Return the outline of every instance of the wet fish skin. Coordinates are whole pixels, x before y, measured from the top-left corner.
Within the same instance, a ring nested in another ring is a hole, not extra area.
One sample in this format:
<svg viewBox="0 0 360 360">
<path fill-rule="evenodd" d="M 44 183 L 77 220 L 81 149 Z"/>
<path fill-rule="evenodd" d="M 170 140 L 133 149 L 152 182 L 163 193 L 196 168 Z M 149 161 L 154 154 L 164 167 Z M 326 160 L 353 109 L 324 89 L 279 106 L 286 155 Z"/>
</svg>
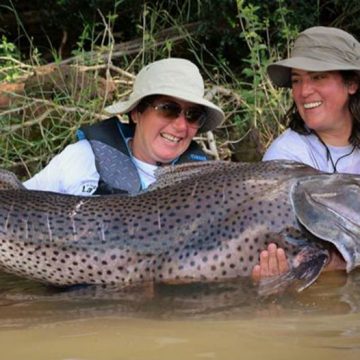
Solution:
<svg viewBox="0 0 360 360">
<path fill-rule="evenodd" d="M 360 264 L 360 254 L 358 245 L 360 237 L 359 227 L 360 223 L 359 179 L 359 176 L 344 176 L 340 174 L 334 174 L 333 176 L 324 178 L 321 189 L 318 184 L 319 180 L 315 177 L 298 181 L 293 192 L 292 202 L 298 220 L 305 228 L 309 227 L 309 231 L 315 236 L 330 242 L 336 246 L 345 259 L 347 264 L 347 271 L 350 272 Z M 346 191 L 339 191 L 340 188 L 346 186 Z"/>
<path fill-rule="evenodd" d="M 53 285 L 94 284 L 105 284 L 123 286 L 147 282 L 184 283 L 201 281 L 210 282 L 249 276 L 252 268 L 258 261 L 259 252 L 270 242 L 276 242 L 285 249 L 291 258 L 296 259 L 297 254 L 307 248 L 314 254 L 311 282 L 317 277 L 328 257 L 327 245 L 308 240 L 296 217 L 291 198 L 291 189 L 299 180 L 320 176 L 317 171 L 305 166 L 289 162 L 268 162 L 253 164 L 240 164 L 220 162 L 211 162 L 200 165 L 179 167 L 162 175 L 156 185 L 148 191 L 136 196 L 113 195 L 98 197 L 82 197 L 12 188 L 8 185 L 0 193 L 0 265 L 5 271 Z M 0 173 L 0 188 L 2 178 Z"/>
</svg>

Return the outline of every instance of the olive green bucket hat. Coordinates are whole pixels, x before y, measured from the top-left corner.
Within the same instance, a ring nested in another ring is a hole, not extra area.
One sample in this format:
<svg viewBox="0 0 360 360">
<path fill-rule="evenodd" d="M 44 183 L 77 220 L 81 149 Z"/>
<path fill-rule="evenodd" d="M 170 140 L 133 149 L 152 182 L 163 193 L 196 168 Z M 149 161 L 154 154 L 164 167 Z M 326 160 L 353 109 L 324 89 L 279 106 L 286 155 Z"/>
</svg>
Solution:
<svg viewBox="0 0 360 360">
<path fill-rule="evenodd" d="M 300 33 L 295 42 L 291 55 L 288 59 L 282 60 L 268 66 L 267 71 L 270 78 L 274 85 L 281 87 L 291 87 L 291 69 L 294 68 L 309 71 L 328 71 L 351 70 L 356 71 L 360 73 L 360 44 L 352 35 L 338 28 L 317 26 L 318 27 L 312 27 Z"/>
<path fill-rule="evenodd" d="M 130 112 L 144 98 L 151 95 L 166 95 L 204 106 L 207 112 L 207 118 L 204 124 L 199 130 L 199 132 L 206 132 L 214 129 L 223 122 L 225 116 L 222 110 L 216 105 L 204 98 L 204 81 L 196 65 L 186 59 L 176 58 L 169 58 L 156 61 L 142 68 L 136 77 L 133 87 L 133 90 L 127 101 L 119 101 L 104 109 L 111 114 L 124 114 Z"/>
</svg>

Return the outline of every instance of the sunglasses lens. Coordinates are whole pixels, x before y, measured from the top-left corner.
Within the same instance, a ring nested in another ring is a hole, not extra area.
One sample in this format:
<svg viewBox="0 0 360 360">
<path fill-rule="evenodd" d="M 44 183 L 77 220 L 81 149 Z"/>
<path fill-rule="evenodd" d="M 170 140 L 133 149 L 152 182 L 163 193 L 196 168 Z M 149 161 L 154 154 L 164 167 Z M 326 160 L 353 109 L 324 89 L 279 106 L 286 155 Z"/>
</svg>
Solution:
<svg viewBox="0 0 360 360">
<path fill-rule="evenodd" d="M 206 115 L 205 111 L 201 108 L 197 107 L 193 107 L 186 110 L 185 115 L 186 118 L 189 123 L 192 124 L 199 126 L 203 125 L 203 124 L 204 119 L 205 121 Z"/>
<path fill-rule="evenodd" d="M 198 128 L 202 126 L 206 119 L 206 111 L 201 107 L 191 107 L 183 111 L 188 124 Z M 170 102 L 168 103 L 162 103 L 152 106 L 164 117 L 173 120 L 179 117 L 183 110 L 181 106 L 176 103 Z"/>
<path fill-rule="evenodd" d="M 173 103 L 162 103 L 164 104 L 159 104 L 156 106 L 158 110 L 161 114 L 163 116 L 170 119 L 176 119 L 180 114 L 182 110 L 182 109 L 179 104 Z"/>
</svg>

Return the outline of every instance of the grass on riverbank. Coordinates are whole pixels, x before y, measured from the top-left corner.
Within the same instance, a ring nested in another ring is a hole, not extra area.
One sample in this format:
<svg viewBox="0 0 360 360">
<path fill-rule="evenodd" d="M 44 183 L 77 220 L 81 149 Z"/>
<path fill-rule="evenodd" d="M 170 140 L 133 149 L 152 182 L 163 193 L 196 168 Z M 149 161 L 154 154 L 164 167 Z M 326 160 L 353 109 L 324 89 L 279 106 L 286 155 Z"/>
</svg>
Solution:
<svg viewBox="0 0 360 360">
<path fill-rule="evenodd" d="M 224 59 L 218 59 L 195 37 L 193 24 L 180 24 L 163 11 L 147 7 L 140 25 L 143 33 L 141 38 L 127 43 L 116 43 L 112 31 L 116 16 L 100 16 L 101 22 L 93 29 L 86 28 L 71 59 L 61 59 L 54 49 L 54 63 L 44 63 L 40 53 L 34 47 L 28 59 L 23 60 L 17 49 L 3 37 L 0 42 L 0 116 L 2 130 L 0 134 L 0 155 L 1 167 L 14 171 L 22 178 L 28 177 L 41 169 L 52 157 L 75 139 L 76 130 L 82 125 L 107 118 L 103 108 L 114 100 L 125 98 L 130 92 L 134 76 L 145 63 L 168 56 L 177 56 L 178 47 L 199 66 L 206 80 L 207 97 L 222 107 L 226 113 L 226 121 L 219 129 L 198 138 L 204 148 L 216 158 L 244 161 L 259 160 L 268 143 L 283 130 L 281 119 L 288 105 L 287 94 L 274 88 L 269 81 L 265 71 L 266 64 L 274 60 L 278 55 L 276 49 L 266 40 L 267 21 L 259 17 L 256 9 L 246 6 L 243 1 L 238 1 L 239 21 L 243 38 L 249 49 L 248 55 L 243 60 L 242 73 L 235 73 Z M 284 36 L 288 45 L 297 31 L 288 29 Z M 91 49 L 84 50 L 84 39 L 92 44 Z M 203 59 L 211 59 L 211 65 Z"/>
</svg>

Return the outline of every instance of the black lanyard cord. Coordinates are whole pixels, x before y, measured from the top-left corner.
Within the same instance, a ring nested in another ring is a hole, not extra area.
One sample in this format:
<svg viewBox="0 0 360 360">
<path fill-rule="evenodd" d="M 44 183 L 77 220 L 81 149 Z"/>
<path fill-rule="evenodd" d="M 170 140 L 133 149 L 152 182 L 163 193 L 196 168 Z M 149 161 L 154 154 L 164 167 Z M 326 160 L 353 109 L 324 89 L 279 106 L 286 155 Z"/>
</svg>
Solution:
<svg viewBox="0 0 360 360">
<path fill-rule="evenodd" d="M 341 156 L 334 162 L 333 158 L 332 158 L 330 150 L 323 140 L 315 133 L 321 143 L 322 143 L 326 150 L 327 160 L 331 162 L 333 169 L 333 173 L 337 173 L 337 165 L 340 160 L 351 155 L 354 151 L 355 150 L 355 146 L 353 146 L 351 151 L 348 153 Z"/>
</svg>

